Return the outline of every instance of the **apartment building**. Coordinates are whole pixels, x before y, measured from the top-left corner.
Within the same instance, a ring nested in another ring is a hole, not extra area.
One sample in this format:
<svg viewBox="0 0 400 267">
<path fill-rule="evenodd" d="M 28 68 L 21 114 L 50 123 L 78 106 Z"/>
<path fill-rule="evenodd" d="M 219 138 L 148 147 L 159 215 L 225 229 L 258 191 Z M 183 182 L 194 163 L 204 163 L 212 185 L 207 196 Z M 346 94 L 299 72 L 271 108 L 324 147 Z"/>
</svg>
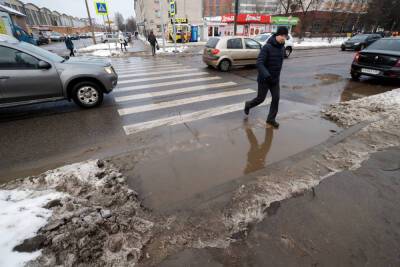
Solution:
<svg viewBox="0 0 400 267">
<path fill-rule="evenodd" d="M 134 5 L 136 16 L 136 20 L 138 25 L 141 32 L 153 30 L 156 36 L 161 36 L 161 16 L 164 23 L 165 29 L 167 29 L 171 19 L 168 18 L 168 0 L 135 0 Z M 188 23 L 194 25 L 203 25 L 203 0 L 176 0 L 177 7 L 177 11 L 176 18 L 183 18 L 187 19 Z M 160 9 L 160 3 L 162 9 Z"/>
</svg>

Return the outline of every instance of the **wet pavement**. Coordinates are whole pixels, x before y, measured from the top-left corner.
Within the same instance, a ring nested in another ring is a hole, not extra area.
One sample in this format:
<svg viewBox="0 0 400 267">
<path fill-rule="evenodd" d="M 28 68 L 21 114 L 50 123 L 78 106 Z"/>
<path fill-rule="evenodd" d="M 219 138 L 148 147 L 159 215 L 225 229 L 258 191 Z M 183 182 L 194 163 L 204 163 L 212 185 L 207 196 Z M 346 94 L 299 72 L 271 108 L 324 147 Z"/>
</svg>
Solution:
<svg viewBox="0 0 400 267">
<path fill-rule="evenodd" d="M 250 227 L 249 231 L 235 236 L 236 241 L 225 249 L 210 248 L 202 249 L 188 249 L 171 256 L 158 266 L 166 267 L 173 266 L 314 266 L 400 266 L 400 208 L 398 204 L 400 200 L 400 162 L 396 159 L 400 159 L 400 147 L 390 149 L 376 153 L 356 171 L 347 171 L 333 175 L 312 190 L 300 196 L 285 201 L 272 203 L 266 211 L 268 215 L 263 221 Z"/>
<path fill-rule="evenodd" d="M 2 147 L 0 154 L 0 183 L 18 177 L 36 174 L 46 170 L 67 164 L 92 158 L 111 158 L 129 178 L 129 185 L 140 193 L 146 206 L 160 210 L 211 188 L 255 171 L 320 143 L 339 130 L 337 126 L 321 118 L 319 112 L 322 105 L 390 90 L 400 86 L 387 81 L 380 85 L 376 80 L 367 79 L 357 83 L 350 81 L 348 71 L 353 54 L 340 52 L 335 49 L 298 50 L 286 61 L 282 76 L 281 108 L 278 118 L 282 125 L 280 129 L 273 131 L 265 126 L 265 121 L 268 104 L 253 110 L 247 121 L 242 114 L 243 102 L 255 96 L 257 71 L 254 67 L 238 68 L 227 74 L 203 66 L 200 56 L 170 57 L 159 57 L 156 61 L 151 57 L 134 57 L 114 60 L 120 76 L 119 86 L 113 93 L 105 97 L 105 102 L 101 107 L 91 110 L 83 110 L 68 102 L 47 103 L 38 105 L 4 109 L 0 109 L 0 143 Z"/>
</svg>

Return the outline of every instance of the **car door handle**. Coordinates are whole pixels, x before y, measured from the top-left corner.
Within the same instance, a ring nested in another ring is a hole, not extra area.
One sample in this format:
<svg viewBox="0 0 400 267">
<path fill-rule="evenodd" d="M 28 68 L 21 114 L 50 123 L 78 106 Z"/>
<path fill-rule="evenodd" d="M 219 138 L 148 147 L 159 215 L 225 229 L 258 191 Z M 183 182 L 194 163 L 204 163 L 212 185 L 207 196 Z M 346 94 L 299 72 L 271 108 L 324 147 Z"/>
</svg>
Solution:
<svg viewBox="0 0 400 267">
<path fill-rule="evenodd" d="M 9 79 L 11 77 L 7 76 L 0 76 L 0 80 L 3 79 Z"/>
</svg>

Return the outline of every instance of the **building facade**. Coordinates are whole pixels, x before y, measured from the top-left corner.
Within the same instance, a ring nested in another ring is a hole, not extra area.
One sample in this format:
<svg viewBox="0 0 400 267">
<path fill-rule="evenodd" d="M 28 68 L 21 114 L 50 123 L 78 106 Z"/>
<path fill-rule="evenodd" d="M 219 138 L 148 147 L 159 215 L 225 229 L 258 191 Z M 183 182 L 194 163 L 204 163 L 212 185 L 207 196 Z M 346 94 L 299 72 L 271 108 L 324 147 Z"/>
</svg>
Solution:
<svg viewBox="0 0 400 267">
<path fill-rule="evenodd" d="M 3 1 L 3 4 L 20 12 L 25 15 L 26 26 L 24 25 L 20 25 L 22 23 L 17 22 L 22 28 L 29 30 L 38 31 L 54 31 L 65 34 L 68 34 L 80 32 L 88 32 L 90 27 L 87 19 L 83 19 L 71 16 L 66 14 L 62 14 L 56 11 L 52 11 L 45 7 L 39 7 L 31 3 L 24 3 L 18 0 L 0 0 Z M 100 25 L 95 25 L 95 28 L 100 31 L 101 28 Z"/>
</svg>

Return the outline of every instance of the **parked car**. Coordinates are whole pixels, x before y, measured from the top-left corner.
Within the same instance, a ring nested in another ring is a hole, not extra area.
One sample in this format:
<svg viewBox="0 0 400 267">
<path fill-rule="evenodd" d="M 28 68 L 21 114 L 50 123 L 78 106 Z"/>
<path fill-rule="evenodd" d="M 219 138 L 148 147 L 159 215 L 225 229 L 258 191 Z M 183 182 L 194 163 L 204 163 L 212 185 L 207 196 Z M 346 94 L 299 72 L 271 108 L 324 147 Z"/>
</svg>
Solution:
<svg viewBox="0 0 400 267">
<path fill-rule="evenodd" d="M 61 42 L 65 40 L 65 37 L 59 33 L 57 32 L 51 32 L 50 36 L 50 40 L 53 42 Z"/>
<path fill-rule="evenodd" d="M 371 44 L 383 37 L 379 34 L 359 34 L 354 36 L 346 41 L 341 45 L 341 50 L 343 51 L 348 50 L 352 50 L 359 51 L 367 47 Z"/>
<path fill-rule="evenodd" d="M 102 36 L 101 35 L 101 40 L 103 43 L 107 43 L 108 42 L 110 43 L 115 42 L 113 43 L 117 42 L 118 42 L 119 38 L 118 37 L 118 33 L 107 33 Z"/>
<path fill-rule="evenodd" d="M 288 58 L 291 54 L 293 51 L 294 43 L 293 38 L 291 34 L 289 34 L 287 39 L 285 43 L 285 57 Z M 269 38 L 274 34 L 272 33 L 263 33 L 261 34 L 256 36 L 254 39 L 260 43 L 264 46 L 267 42 Z"/>
<path fill-rule="evenodd" d="M 37 45 L 38 45 L 41 46 L 39 45 L 49 44 L 49 38 L 46 37 L 42 34 L 43 35 L 39 34 L 33 34 L 33 39 L 34 37 L 37 41 Z"/>
<path fill-rule="evenodd" d="M 216 68 L 218 68 L 222 71 L 229 71 L 232 66 L 245 65 L 255 65 L 258 56 L 262 47 L 260 43 L 250 38 L 239 36 L 227 36 L 225 37 L 214 37 L 209 39 L 204 49 L 203 54 L 203 62 L 209 66 Z"/>
<path fill-rule="evenodd" d="M 110 63 L 102 59 L 92 58 L 63 58 L 46 50 L 18 40 L 9 36 L 0 34 L 0 107 L 6 107 L 37 103 L 60 100 L 72 100 L 78 105 L 85 108 L 91 108 L 100 105 L 103 100 L 103 94 L 110 93 L 117 84 L 118 77 Z"/>
<path fill-rule="evenodd" d="M 390 38 L 384 38 L 379 40 L 372 44 L 367 48 L 361 51 L 356 54 L 353 62 L 351 68 L 351 76 L 353 80 L 359 80 L 362 75 L 377 77 L 382 78 L 391 78 L 400 79 L 400 37 L 394 37 Z"/>
</svg>

